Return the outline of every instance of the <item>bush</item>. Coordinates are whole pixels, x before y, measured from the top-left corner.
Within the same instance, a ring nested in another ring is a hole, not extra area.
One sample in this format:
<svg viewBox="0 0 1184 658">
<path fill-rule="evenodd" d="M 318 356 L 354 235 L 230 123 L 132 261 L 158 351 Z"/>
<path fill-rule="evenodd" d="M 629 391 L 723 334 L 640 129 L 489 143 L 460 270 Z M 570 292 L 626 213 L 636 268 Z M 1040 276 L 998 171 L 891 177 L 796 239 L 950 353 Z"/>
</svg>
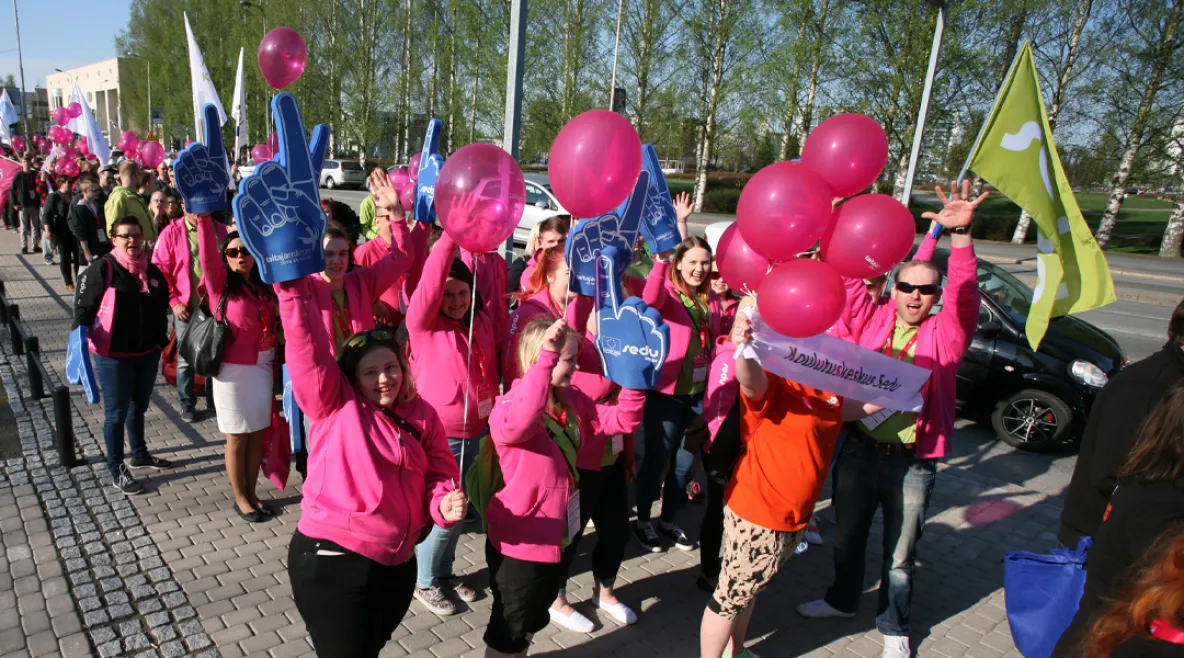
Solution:
<svg viewBox="0 0 1184 658">
<path fill-rule="evenodd" d="M 735 214 L 736 212 L 741 190 L 735 188 L 721 187 L 713 188 L 709 188 L 705 196 L 703 211 L 707 213 Z"/>
</svg>

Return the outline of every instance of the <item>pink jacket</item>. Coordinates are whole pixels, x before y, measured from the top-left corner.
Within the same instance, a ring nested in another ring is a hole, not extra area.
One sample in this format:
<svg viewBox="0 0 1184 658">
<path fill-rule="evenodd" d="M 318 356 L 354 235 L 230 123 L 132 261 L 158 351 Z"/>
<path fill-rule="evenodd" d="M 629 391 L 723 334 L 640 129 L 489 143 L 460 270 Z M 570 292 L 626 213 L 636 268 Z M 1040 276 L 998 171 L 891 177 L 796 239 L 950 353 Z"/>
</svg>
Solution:
<svg viewBox="0 0 1184 658">
<path fill-rule="evenodd" d="M 469 365 L 468 324 L 440 314 L 444 285 L 456 251 L 456 243 L 445 233 L 425 262 L 421 279 L 408 307 L 406 322 L 411 345 L 411 365 L 420 395 L 439 412 L 448 437 L 465 439 L 483 436 L 488 428 L 488 415 L 498 391 L 498 362 L 492 322 L 487 309 L 480 307 L 474 319 L 473 336 L 475 348 Z M 465 399 L 466 387 L 468 391 L 468 408 L 465 414 Z"/>
<path fill-rule="evenodd" d="M 272 347 L 276 346 L 277 320 L 276 300 L 269 294 L 255 294 L 245 289 L 227 300 L 225 319 L 229 327 L 229 334 L 224 351 L 223 363 L 253 365 L 258 362 L 258 355 L 265 328 L 264 317 L 260 305 L 269 306 L 271 326 L 266 328 L 272 335 Z M 215 312 L 226 290 L 228 277 L 222 258 L 215 227 L 216 222 L 211 218 L 205 217 L 198 220 L 198 235 L 199 257 L 202 268 L 204 286 L 209 295 L 209 308 Z"/>
<path fill-rule="evenodd" d="M 944 306 L 938 313 L 925 319 L 918 330 L 914 364 L 932 372 L 922 392 L 924 404 L 917 421 L 917 459 L 941 458 L 945 455 L 954 430 L 957 370 L 976 329 L 980 300 L 977 278 L 977 258 L 972 246 L 951 249 L 947 267 L 947 280 L 943 289 Z M 894 301 L 888 298 L 877 302 L 871 300 L 861 279 L 844 278 L 848 299 L 842 317 L 851 332 L 853 341 L 868 349 L 881 350 L 895 327 L 897 313 Z M 925 260 L 932 257 L 935 241 L 928 238 L 918 249 L 915 260 Z"/>
<path fill-rule="evenodd" d="M 529 259 L 520 277 L 519 286 L 519 290 L 528 290 L 530 287 L 530 279 L 537 267 L 539 255 L 542 250 L 537 250 Z"/>
<path fill-rule="evenodd" d="M 689 344 L 695 331 L 690 315 L 683 304 L 675 287 L 669 277 L 670 263 L 655 261 L 646 282 L 643 301 L 660 313 L 669 327 L 670 343 L 666 362 L 663 367 L 658 391 L 665 394 L 673 394 L 682 370 Z M 715 339 L 721 336 L 720 320 L 722 313 L 720 301 L 714 292 L 708 292 L 708 305 L 710 316 L 709 336 L 711 341 L 708 345 L 709 357 Z"/>
<path fill-rule="evenodd" d="M 730 295 L 726 298 L 721 300 L 720 336 L 726 336 L 730 334 L 741 299 Z"/>
<path fill-rule="evenodd" d="M 568 304 L 566 319 L 569 326 L 582 336 L 577 362 L 577 370 L 572 377 L 572 385 L 593 400 L 602 400 L 612 393 L 614 383 L 604 377 L 599 355 L 586 330 L 588 320 L 593 310 L 594 299 L 574 294 Z M 502 369 L 503 381 L 508 388 L 519 376 L 518 367 L 518 348 L 519 330 L 535 318 L 542 316 L 558 319 L 547 290 L 543 289 L 534 295 L 522 301 L 509 319 L 506 342 L 502 350 Z"/>
<path fill-rule="evenodd" d="M 551 388 L 551 373 L 558 360 L 558 353 L 544 350 L 529 371 L 498 399 L 490 419 L 490 430 L 506 486 L 491 497 L 486 513 L 489 541 L 503 555 L 535 562 L 558 563 L 566 530 L 566 510 L 569 497 L 575 486 L 563 453 L 550 437 L 542 421 Z M 581 439 L 632 433 L 641 422 L 644 392 L 623 389 L 616 405 L 598 404 L 574 387 L 562 389 L 562 400 L 578 418 Z M 603 456 L 604 446 L 602 437 L 598 454 Z"/>
<path fill-rule="evenodd" d="M 508 269 L 506 261 L 495 252 L 488 252 L 478 255 L 462 249 L 461 254 L 462 261 L 474 273 L 475 285 L 491 318 L 496 345 L 501 346 L 506 342 L 508 327 Z"/>
<path fill-rule="evenodd" d="M 407 274 L 401 278 L 400 282 L 384 291 L 379 299 L 401 316 L 404 312 L 414 288 L 410 283 L 414 272 L 416 284 L 418 280 L 418 274 L 422 269 L 426 253 L 428 230 L 419 228 L 423 223 L 417 222 L 415 227 L 409 230 L 409 234 L 400 232 L 397 236 L 392 226 L 392 239 L 406 239 L 405 250 L 411 255 Z M 357 267 L 367 267 L 373 265 L 391 253 L 391 245 L 379 235 L 375 238 L 357 247 L 354 252 L 354 262 Z"/>
<path fill-rule="evenodd" d="M 199 291 L 192 291 L 189 270 L 191 259 L 187 231 L 186 221 L 183 217 L 174 220 L 162 230 L 153 249 L 151 259 L 163 273 L 168 284 L 170 306 L 182 304 L 190 308 L 195 306 L 204 290 L 204 265 L 203 269 L 203 281 L 199 283 Z M 227 236 L 227 227 L 219 222 L 214 222 L 216 246 Z M 211 304 L 211 310 L 215 307 Z"/>
<path fill-rule="evenodd" d="M 717 339 L 714 349 L 714 357 L 711 364 L 703 405 L 702 417 L 707 423 L 709 435 L 703 449 L 710 451 L 710 446 L 725 418 L 739 399 L 739 385 L 735 378 L 735 347 L 728 336 Z"/>
<path fill-rule="evenodd" d="M 451 490 L 460 472 L 447 444 L 444 430 L 434 410 L 421 397 L 387 412 L 362 396 L 342 372 L 327 348 L 333 342 L 317 319 L 320 309 L 314 301 L 312 279 L 306 278 L 275 285 L 280 301 L 280 311 L 287 337 L 286 356 L 290 370 L 301 375 L 292 379 L 296 401 L 310 422 L 310 446 L 308 476 L 303 485 L 302 515 L 297 528 L 308 537 L 326 539 L 385 565 L 401 564 L 410 558 L 417 542 L 432 523 L 450 528 L 438 509 L 441 501 Z M 414 432 L 403 431 L 391 415 L 400 417 Z"/>
</svg>

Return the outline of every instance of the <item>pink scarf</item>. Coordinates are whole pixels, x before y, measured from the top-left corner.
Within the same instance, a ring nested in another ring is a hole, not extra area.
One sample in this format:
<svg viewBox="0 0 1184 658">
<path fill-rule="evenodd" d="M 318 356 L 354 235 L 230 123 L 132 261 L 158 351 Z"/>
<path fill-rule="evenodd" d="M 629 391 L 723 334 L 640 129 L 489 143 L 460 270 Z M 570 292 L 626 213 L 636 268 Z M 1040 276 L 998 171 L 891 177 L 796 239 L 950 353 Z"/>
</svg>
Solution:
<svg viewBox="0 0 1184 658">
<path fill-rule="evenodd" d="M 111 252 L 119 264 L 130 273 L 138 277 L 141 284 L 140 293 L 149 293 L 147 274 L 148 260 L 147 255 L 142 251 L 138 257 L 132 257 L 120 248 L 116 248 Z"/>
</svg>

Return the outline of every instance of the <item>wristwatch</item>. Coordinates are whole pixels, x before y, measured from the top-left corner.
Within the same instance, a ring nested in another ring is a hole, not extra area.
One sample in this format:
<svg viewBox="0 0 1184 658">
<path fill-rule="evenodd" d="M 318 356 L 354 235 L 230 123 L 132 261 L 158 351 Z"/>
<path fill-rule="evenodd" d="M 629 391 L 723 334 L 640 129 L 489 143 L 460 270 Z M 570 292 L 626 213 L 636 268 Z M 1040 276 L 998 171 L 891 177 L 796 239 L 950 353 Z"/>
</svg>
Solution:
<svg viewBox="0 0 1184 658">
<path fill-rule="evenodd" d="M 969 235 L 971 232 L 971 226 L 969 223 L 968 225 L 951 229 L 950 228 L 951 233 L 961 235 Z"/>
</svg>

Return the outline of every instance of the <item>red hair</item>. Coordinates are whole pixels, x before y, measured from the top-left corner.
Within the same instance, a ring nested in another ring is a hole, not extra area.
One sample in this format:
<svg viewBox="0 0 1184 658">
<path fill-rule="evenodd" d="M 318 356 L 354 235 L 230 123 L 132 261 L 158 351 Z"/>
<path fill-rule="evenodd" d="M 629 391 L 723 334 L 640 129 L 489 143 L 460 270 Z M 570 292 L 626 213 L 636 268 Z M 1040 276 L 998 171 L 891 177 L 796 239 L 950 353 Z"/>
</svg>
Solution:
<svg viewBox="0 0 1184 658">
<path fill-rule="evenodd" d="M 565 262 L 564 245 L 557 245 L 542 251 L 538 252 L 538 261 L 527 282 L 526 286 L 521 290 L 511 295 L 520 301 L 530 298 L 548 286 L 547 277 L 555 273 Z"/>
</svg>

